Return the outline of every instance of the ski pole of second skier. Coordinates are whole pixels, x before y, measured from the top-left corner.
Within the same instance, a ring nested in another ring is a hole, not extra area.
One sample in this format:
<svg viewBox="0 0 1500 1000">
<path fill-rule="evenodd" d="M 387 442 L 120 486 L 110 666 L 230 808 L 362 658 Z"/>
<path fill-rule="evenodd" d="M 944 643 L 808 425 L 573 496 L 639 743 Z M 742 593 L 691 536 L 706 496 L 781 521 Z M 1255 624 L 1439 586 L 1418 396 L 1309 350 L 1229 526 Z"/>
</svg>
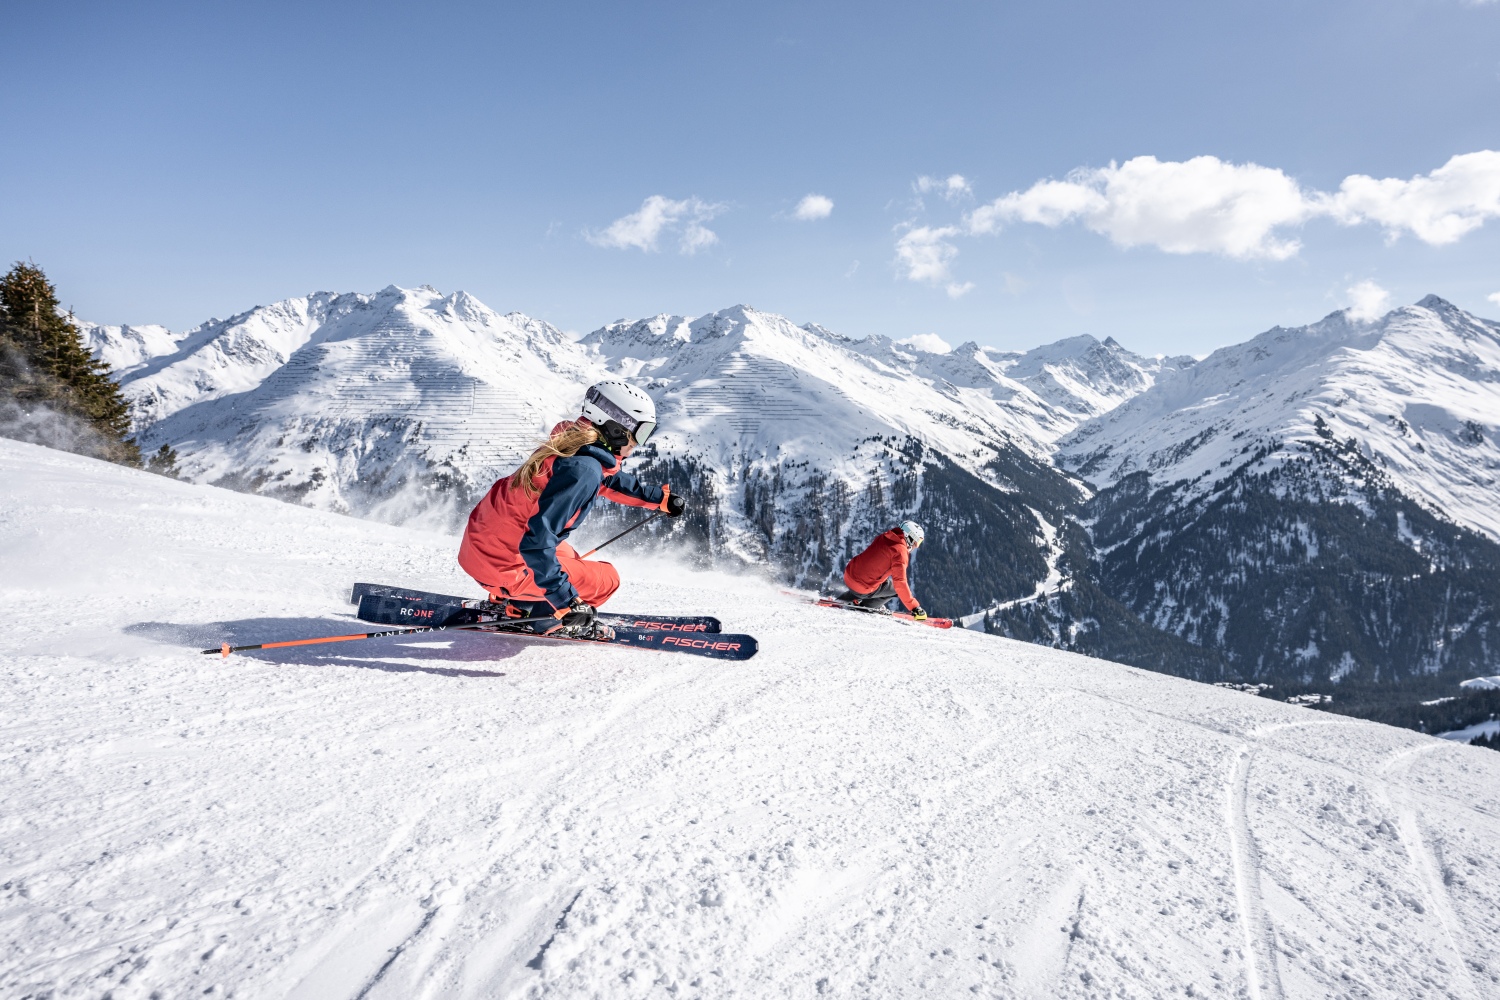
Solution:
<svg viewBox="0 0 1500 1000">
<path fill-rule="evenodd" d="M 581 558 L 587 558 L 593 555 L 603 548 L 627 534 L 649 523 L 665 512 L 657 509 L 657 511 L 585 553 Z"/>
</svg>

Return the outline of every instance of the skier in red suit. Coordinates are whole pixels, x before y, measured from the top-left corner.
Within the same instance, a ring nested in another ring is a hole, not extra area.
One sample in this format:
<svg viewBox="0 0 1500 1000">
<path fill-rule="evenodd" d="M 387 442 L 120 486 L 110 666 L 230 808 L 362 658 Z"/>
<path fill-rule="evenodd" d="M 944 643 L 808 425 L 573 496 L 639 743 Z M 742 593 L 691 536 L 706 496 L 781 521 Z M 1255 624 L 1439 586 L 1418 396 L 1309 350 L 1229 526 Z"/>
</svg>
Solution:
<svg viewBox="0 0 1500 1000">
<path fill-rule="evenodd" d="M 457 558 L 461 566 L 515 617 L 543 619 L 530 625 L 537 633 L 562 631 L 585 639 L 596 632 L 595 609 L 613 596 L 621 580 L 610 562 L 583 560 L 566 540 L 601 496 L 617 503 L 661 510 L 671 517 L 681 516 L 685 503 L 666 486 L 645 487 L 635 476 L 620 471 L 621 462 L 655 430 L 655 406 L 643 391 L 622 381 L 607 381 L 589 388 L 580 419 L 556 424 L 550 437 L 512 474 L 496 482 L 470 514 Z"/>
<path fill-rule="evenodd" d="M 862 552 L 849 561 L 844 571 L 844 581 L 849 590 L 838 599 L 872 609 L 882 609 L 892 597 L 898 597 L 917 620 L 926 620 L 927 613 L 911 593 L 907 579 L 910 553 L 921 545 L 925 535 L 922 527 L 913 521 L 908 520 L 880 535 Z"/>
</svg>

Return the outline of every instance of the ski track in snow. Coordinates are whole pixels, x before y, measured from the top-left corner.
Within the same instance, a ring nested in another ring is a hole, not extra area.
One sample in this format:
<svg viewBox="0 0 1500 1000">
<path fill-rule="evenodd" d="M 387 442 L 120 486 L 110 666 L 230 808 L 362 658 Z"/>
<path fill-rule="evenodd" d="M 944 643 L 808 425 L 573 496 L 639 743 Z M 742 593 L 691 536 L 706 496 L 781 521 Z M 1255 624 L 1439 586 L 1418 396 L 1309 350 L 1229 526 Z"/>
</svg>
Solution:
<svg viewBox="0 0 1500 1000">
<path fill-rule="evenodd" d="M 1261 894 L 1261 866 L 1258 851 L 1248 818 L 1249 780 L 1251 753 L 1247 746 L 1236 752 L 1232 774 L 1226 789 L 1228 829 L 1232 850 L 1239 918 L 1244 937 L 1245 972 L 1252 1000 L 1279 1000 L 1283 996 L 1274 948 L 1274 933 L 1267 916 Z"/>
<path fill-rule="evenodd" d="M 1404 785 L 1395 782 L 1423 753 L 1428 752 L 1430 743 L 1390 755 L 1379 768 L 1388 781 L 1387 801 L 1393 805 L 1398 814 L 1398 834 L 1405 847 L 1414 876 L 1423 889 L 1429 906 L 1438 916 L 1452 962 L 1464 987 L 1464 996 L 1477 998 L 1486 995 L 1472 975 L 1470 954 L 1472 950 L 1462 931 L 1463 925 L 1454 912 L 1440 861 L 1435 857 L 1431 846 L 1422 829 L 1421 821 Z"/>
<path fill-rule="evenodd" d="M 742 664 L 461 633 L 276 650 L 222 659 L 196 653 L 225 638 L 245 642 L 349 631 L 348 586 L 359 578 L 471 593 L 452 562 L 453 540 L 170 481 L 0 440 L 1 696 L 8 707 L 0 741 L 0 997 L 200 996 L 333 998 L 744 996 L 1223 997 L 1500 996 L 1487 942 L 1500 937 L 1500 759 L 1490 752 L 981 634 L 907 627 L 804 605 L 761 582 L 646 561 L 626 564 L 619 609 L 710 613 L 762 640 L 762 654 Z"/>
</svg>

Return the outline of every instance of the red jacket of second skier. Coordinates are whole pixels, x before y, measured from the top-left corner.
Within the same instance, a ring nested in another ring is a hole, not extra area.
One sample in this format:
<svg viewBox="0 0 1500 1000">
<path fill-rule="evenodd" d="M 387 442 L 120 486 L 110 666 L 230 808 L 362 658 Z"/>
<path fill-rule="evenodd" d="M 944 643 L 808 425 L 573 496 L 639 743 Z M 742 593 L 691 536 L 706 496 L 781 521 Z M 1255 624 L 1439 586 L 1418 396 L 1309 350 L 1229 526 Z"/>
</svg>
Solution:
<svg viewBox="0 0 1500 1000">
<path fill-rule="evenodd" d="M 892 579 L 897 595 L 908 610 L 916 608 L 919 602 L 912 596 L 907 580 L 909 552 L 903 532 L 898 528 L 894 528 L 877 537 L 868 548 L 851 560 L 844 571 L 844 580 L 847 587 L 856 594 L 869 594 L 877 590 L 888 577 Z"/>
</svg>

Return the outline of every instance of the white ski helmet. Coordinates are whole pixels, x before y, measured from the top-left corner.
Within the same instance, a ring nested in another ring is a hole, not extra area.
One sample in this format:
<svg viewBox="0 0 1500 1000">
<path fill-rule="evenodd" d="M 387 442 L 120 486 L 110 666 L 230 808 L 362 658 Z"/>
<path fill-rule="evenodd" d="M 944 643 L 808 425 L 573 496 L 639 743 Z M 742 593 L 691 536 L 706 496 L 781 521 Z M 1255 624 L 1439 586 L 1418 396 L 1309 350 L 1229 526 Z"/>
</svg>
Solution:
<svg viewBox="0 0 1500 1000">
<path fill-rule="evenodd" d="M 619 380 L 608 380 L 593 385 L 587 391 L 580 413 L 603 433 L 612 450 L 618 453 L 625 445 L 624 431 L 632 435 L 637 445 L 642 445 L 651 437 L 656 425 L 656 410 L 651 397 L 638 387 Z M 609 427 L 612 422 L 618 429 Z"/>
<path fill-rule="evenodd" d="M 915 548 L 921 545 L 925 536 L 924 529 L 917 522 L 910 520 L 904 520 L 899 526 L 911 548 Z"/>
</svg>

